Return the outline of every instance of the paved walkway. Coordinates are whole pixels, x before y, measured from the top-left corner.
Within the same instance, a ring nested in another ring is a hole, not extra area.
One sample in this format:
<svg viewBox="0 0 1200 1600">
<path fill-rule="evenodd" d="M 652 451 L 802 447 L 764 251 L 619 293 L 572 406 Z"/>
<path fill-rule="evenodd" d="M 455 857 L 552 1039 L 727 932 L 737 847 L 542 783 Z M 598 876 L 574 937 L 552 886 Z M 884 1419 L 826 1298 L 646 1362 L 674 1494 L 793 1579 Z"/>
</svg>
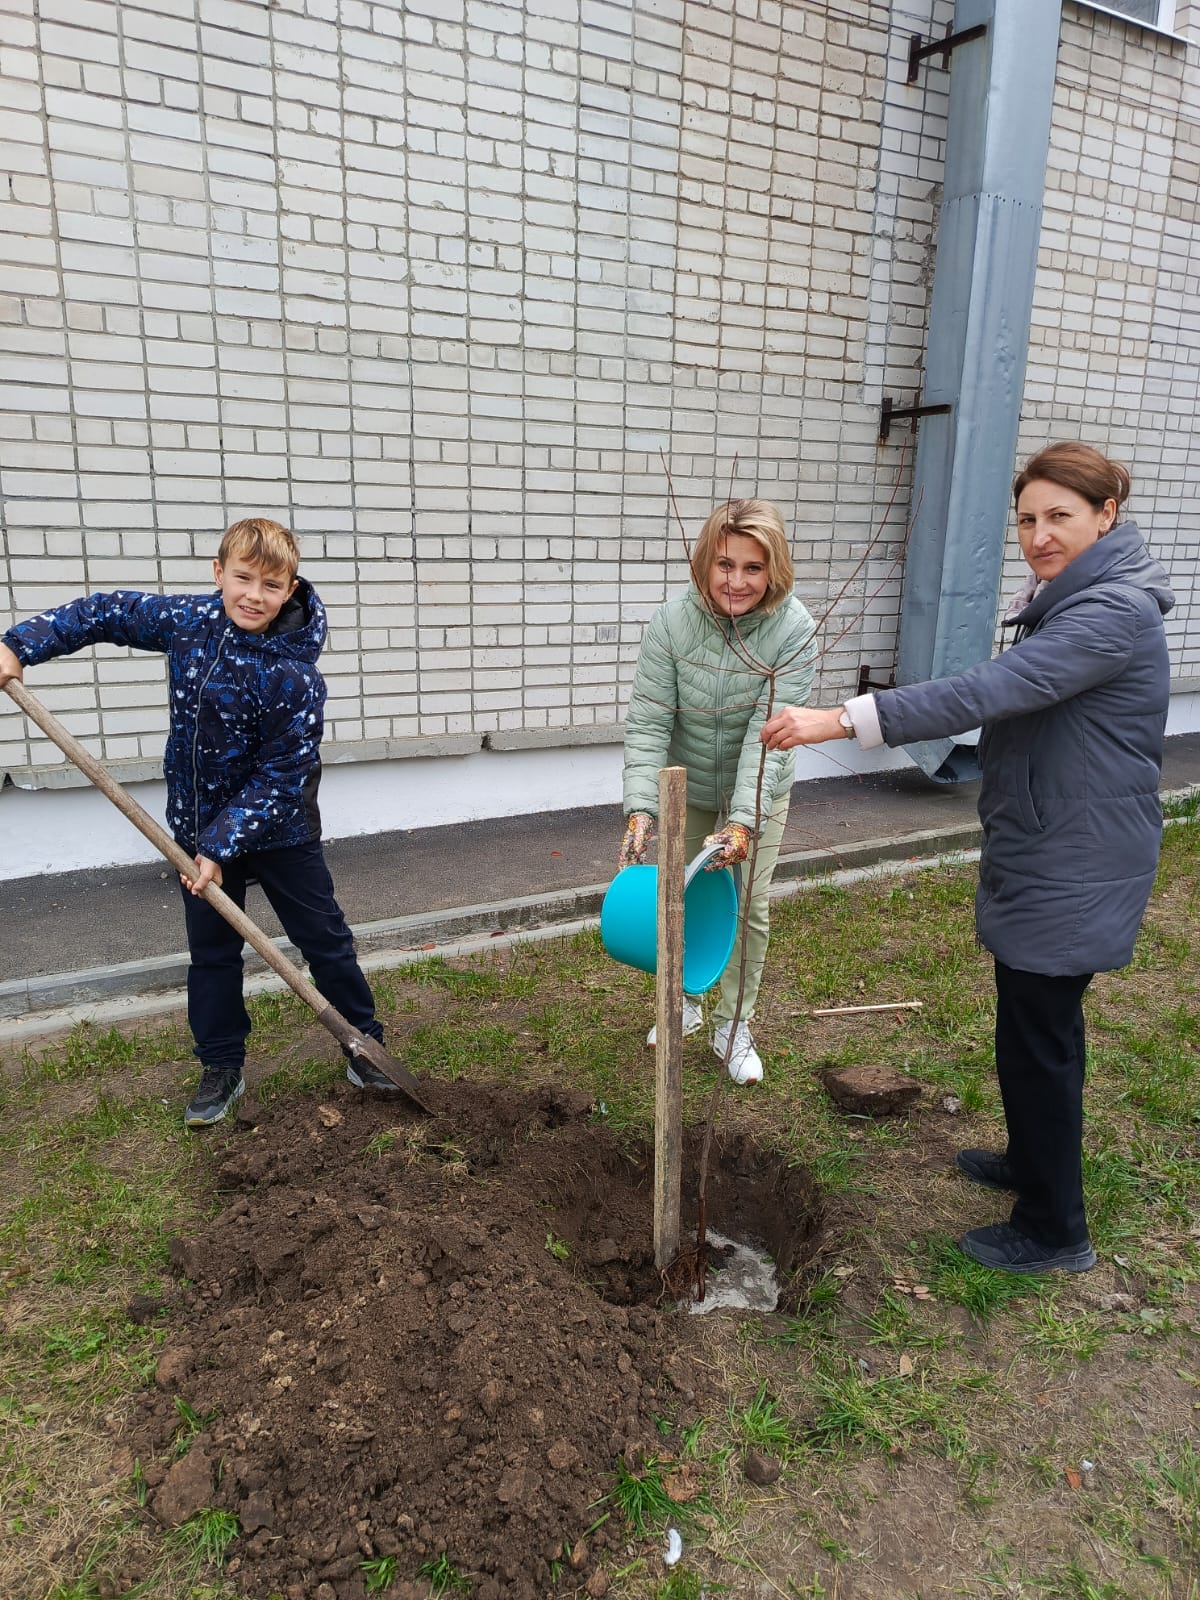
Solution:
<svg viewBox="0 0 1200 1600">
<path fill-rule="evenodd" d="M 334 841 L 326 847 L 340 901 L 372 966 L 383 950 L 396 955 L 479 937 L 564 924 L 595 916 L 613 869 L 622 826 L 620 808 L 614 805 Z M 187 968 L 178 888 L 171 869 L 162 863 L 0 882 L 1 1022 L 32 1024 L 43 1015 L 47 1031 L 60 1024 L 53 1014 L 101 1002 L 179 991 Z M 776 881 L 898 858 L 934 856 L 977 845 L 976 785 L 935 786 L 914 770 L 797 784 Z M 1200 785 L 1200 733 L 1168 740 L 1163 782 L 1166 793 Z M 247 911 L 273 937 L 281 932 L 259 889 L 252 887 Z"/>
</svg>

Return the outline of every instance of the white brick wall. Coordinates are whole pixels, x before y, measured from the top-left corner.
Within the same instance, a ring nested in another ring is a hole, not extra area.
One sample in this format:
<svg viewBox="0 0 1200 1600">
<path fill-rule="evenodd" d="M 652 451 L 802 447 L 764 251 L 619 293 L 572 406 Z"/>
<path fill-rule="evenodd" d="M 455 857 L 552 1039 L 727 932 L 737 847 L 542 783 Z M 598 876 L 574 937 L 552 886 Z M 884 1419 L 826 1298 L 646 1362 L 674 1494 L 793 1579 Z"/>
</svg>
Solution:
<svg viewBox="0 0 1200 1600">
<path fill-rule="evenodd" d="M 1128 510 L 1171 575 L 1178 603 L 1166 624 L 1176 678 L 1200 688 L 1200 511 L 1194 419 L 1200 409 L 1200 137 L 1200 95 L 1186 47 L 1068 0 L 1065 6 L 1027 381 L 1019 448 L 1022 458 L 1050 438 L 1082 437 L 1127 464 L 1134 478 Z M 1005 582 L 1015 589 L 1024 569 L 1014 540 L 1006 565 Z M 1180 7 L 1175 26 L 1194 28 L 1200 17 L 1185 18 Z"/>
<path fill-rule="evenodd" d="M 893 662 L 911 450 L 876 445 L 879 399 L 920 392 L 949 79 L 934 59 L 905 87 L 908 34 L 943 32 L 953 0 L 711 0 L 37 0 L 0 0 L 0 352 L 0 623 L 98 587 L 207 588 L 210 557 L 228 520 L 258 510 L 290 520 L 331 616 L 328 740 L 343 747 L 518 730 L 561 729 L 563 744 L 619 723 L 644 620 L 686 573 L 660 452 L 689 532 L 729 489 L 777 499 L 793 534 L 801 596 L 821 616 L 861 564 L 829 622 L 820 694 L 846 693 L 864 662 L 885 673 Z M 1144 519 L 1183 591 L 1171 635 L 1179 674 L 1200 677 L 1200 630 L 1190 608 L 1200 545 L 1189 470 L 1197 369 L 1195 90 L 1181 48 L 1067 2 L 1023 445 L 1074 432 L 1130 457 Z M 160 665 L 106 649 L 38 670 L 37 683 L 104 757 L 153 760 L 161 751 L 164 696 Z M 0 705 L 0 771 L 59 759 Z"/>
</svg>

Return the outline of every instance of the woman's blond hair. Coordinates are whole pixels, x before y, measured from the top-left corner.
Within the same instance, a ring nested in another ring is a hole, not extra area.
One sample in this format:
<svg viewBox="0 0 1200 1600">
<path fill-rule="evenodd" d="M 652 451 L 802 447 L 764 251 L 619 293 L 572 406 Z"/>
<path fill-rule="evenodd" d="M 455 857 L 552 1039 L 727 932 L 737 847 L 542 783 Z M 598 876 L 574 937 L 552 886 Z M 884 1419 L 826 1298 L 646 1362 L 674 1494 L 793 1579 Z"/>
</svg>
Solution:
<svg viewBox="0 0 1200 1600">
<path fill-rule="evenodd" d="M 761 546 L 766 557 L 767 575 L 767 591 L 758 609 L 771 613 L 791 595 L 794 584 L 794 570 L 781 512 L 775 504 L 761 499 L 738 499 L 720 503 L 706 519 L 693 549 L 691 563 L 694 580 L 703 597 L 708 600 L 707 582 L 713 563 L 717 559 L 721 541 L 731 536 L 751 537 Z"/>
<path fill-rule="evenodd" d="M 223 566 L 238 558 L 273 572 L 286 572 L 289 581 L 296 579 L 300 558 L 297 542 L 291 531 L 279 523 L 263 517 L 250 517 L 233 523 L 223 535 L 216 560 Z"/>
</svg>

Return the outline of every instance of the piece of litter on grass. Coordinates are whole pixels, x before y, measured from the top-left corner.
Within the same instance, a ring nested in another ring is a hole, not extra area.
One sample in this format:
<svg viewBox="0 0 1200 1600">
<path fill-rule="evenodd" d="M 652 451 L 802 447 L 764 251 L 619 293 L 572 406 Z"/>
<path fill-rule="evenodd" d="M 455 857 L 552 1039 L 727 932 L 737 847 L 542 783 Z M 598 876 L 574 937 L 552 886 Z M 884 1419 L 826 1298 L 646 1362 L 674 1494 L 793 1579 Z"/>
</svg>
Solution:
<svg viewBox="0 0 1200 1600">
<path fill-rule="evenodd" d="M 681 1535 L 678 1529 L 672 1527 L 667 1530 L 667 1543 L 663 1555 L 663 1562 L 666 1567 L 672 1567 L 681 1559 L 683 1551 L 683 1544 Z"/>
<path fill-rule="evenodd" d="M 1094 1462 L 1085 1459 L 1081 1461 L 1080 1466 L 1081 1470 L 1085 1473 L 1089 1473 L 1094 1471 Z"/>
<path fill-rule="evenodd" d="M 962 1108 L 962 1103 L 960 1097 L 953 1095 L 946 1095 L 942 1101 L 942 1106 L 945 1111 L 952 1115 L 958 1114 Z"/>
<path fill-rule="evenodd" d="M 778 1285 L 773 1261 L 761 1251 L 731 1239 L 710 1228 L 705 1236 L 714 1254 L 703 1300 L 689 1299 L 688 1309 L 691 1314 L 703 1314 L 729 1307 L 748 1310 L 773 1311 L 778 1303 Z"/>
<path fill-rule="evenodd" d="M 1077 1468 L 1069 1467 L 1064 1470 L 1064 1475 L 1068 1484 L 1071 1489 L 1076 1490 L 1081 1489 L 1083 1480 L 1081 1472 Z"/>
</svg>

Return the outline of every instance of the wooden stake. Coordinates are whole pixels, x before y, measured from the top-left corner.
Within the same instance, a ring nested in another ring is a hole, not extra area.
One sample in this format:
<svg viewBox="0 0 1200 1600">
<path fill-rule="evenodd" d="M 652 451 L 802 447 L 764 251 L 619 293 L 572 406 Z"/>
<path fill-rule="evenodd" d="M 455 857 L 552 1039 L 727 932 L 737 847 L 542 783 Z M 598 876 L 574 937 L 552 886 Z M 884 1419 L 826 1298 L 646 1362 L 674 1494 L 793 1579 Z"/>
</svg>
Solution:
<svg viewBox="0 0 1200 1600">
<path fill-rule="evenodd" d="M 683 899 L 687 789 L 686 768 L 670 767 L 659 771 L 657 941 L 656 978 L 656 1053 L 654 1237 L 655 1265 L 662 1271 L 673 1261 L 679 1250 L 682 1153 L 681 1089 L 683 1036 L 682 1031 Z"/>
</svg>

